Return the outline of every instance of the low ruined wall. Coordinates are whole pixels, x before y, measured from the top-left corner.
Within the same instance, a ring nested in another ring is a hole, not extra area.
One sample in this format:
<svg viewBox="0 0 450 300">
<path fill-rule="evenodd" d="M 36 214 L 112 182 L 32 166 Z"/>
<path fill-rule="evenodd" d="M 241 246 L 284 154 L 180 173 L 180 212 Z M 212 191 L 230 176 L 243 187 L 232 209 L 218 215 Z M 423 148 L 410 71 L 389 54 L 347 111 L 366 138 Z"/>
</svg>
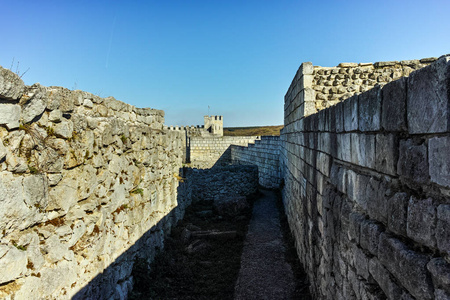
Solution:
<svg viewBox="0 0 450 300">
<path fill-rule="evenodd" d="M 290 226 L 295 238 L 298 255 L 308 274 L 312 293 L 319 299 L 450 299 L 450 155 L 450 57 L 446 56 L 424 68 L 411 73 L 409 77 L 400 79 L 352 97 L 318 113 L 305 117 L 304 95 L 308 93 L 300 84 L 300 80 L 294 80 L 286 97 L 285 127 L 282 131 L 281 170 L 285 184 L 282 193 Z M 311 73 L 312 69 L 302 64 L 299 74 Z M 291 93 L 295 90 L 304 92 Z"/>
<path fill-rule="evenodd" d="M 368 63 L 342 63 L 335 67 L 325 67 L 315 66 L 310 62 L 303 63 L 298 70 L 285 96 L 285 125 L 290 126 L 294 124 L 292 120 L 298 120 L 300 116 L 306 117 L 323 109 L 334 105 L 352 96 L 369 90 L 377 86 L 381 86 L 398 79 L 407 76 L 413 71 L 424 67 L 435 61 L 437 58 L 425 58 L 427 59 Z M 298 131 L 298 127 L 294 130 Z"/>
<path fill-rule="evenodd" d="M 186 180 L 189 182 L 190 190 L 192 194 L 192 201 L 203 200 L 217 200 L 235 195 L 246 196 L 250 196 L 256 194 L 258 187 L 258 170 L 256 166 L 219 166 L 211 169 L 189 169 L 186 173 Z"/>
<path fill-rule="evenodd" d="M 225 136 L 223 137 L 190 137 L 190 145 L 189 149 L 191 166 L 195 168 L 209 168 L 220 165 L 227 165 L 231 163 L 231 145 L 237 145 L 248 146 L 249 143 L 253 143 L 261 137 L 255 136 Z"/>
<path fill-rule="evenodd" d="M 164 236 L 184 213 L 184 208 L 189 202 L 178 176 L 182 158 L 181 134 L 163 129 L 164 115 L 162 111 L 151 109 L 140 109 L 111 98 L 104 99 L 82 91 L 72 91 L 59 87 L 25 86 L 17 75 L 0 67 L 0 299 L 69 299 L 104 299 L 125 297 L 132 287 L 131 272 L 136 255 L 151 262 L 157 249 L 163 248 Z"/>
<path fill-rule="evenodd" d="M 311 86 L 315 93 L 315 101 L 316 109 L 320 110 L 335 104 L 354 95 L 367 91 L 377 85 L 382 85 L 398 79 L 402 77 L 407 77 L 412 72 L 428 65 L 436 60 L 436 58 L 426 58 L 428 59 L 381 62 L 371 63 L 342 63 L 335 67 L 326 67 L 314 66 L 312 77 Z"/>
<path fill-rule="evenodd" d="M 279 166 L 280 144 L 280 136 L 262 136 L 260 140 L 256 140 L 254 144 L 249 144 L 248 147 L 232 145 L 231 150 L 231 159 L 233 164 L 242 165 L 256 165 L 258 168 L 258 179 L 261 186 L 268 188 L 278 188 L 280 184 L 280 170 Z"/>
</svg>

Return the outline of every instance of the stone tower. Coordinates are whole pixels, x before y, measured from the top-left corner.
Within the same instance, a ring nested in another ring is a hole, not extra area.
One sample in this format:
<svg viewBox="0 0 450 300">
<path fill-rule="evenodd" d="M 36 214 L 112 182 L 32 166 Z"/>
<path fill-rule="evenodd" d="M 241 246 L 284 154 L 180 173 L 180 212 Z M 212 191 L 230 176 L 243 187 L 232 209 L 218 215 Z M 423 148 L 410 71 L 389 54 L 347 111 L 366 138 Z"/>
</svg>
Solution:
<svg viewBox="0 0 450 300">
<path fill-rule="evenodd" d="M 223 136 L 223 117 L 221 116 L 204 116 L 204 120 L 205 130 L 216 136 Z"/>
</svg>

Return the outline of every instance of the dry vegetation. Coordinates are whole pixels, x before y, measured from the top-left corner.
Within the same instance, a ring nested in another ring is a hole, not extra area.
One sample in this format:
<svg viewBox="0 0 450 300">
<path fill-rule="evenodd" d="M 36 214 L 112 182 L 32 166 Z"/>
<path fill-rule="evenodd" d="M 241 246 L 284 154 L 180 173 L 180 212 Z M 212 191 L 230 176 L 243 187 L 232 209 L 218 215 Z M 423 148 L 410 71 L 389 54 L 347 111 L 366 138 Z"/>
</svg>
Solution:
<svg viewBox="0 0 450 300">
<path fill-rule="evenodd" d="M 224 128 L 223 131 L 223 135 L 226 136 L 279 136 L 280 134 L 280 130 L 285 126 L 281 125 L 277 125 L 279 126 L 267 126 L 245 127 L 232 127 Z"/>
</svg>

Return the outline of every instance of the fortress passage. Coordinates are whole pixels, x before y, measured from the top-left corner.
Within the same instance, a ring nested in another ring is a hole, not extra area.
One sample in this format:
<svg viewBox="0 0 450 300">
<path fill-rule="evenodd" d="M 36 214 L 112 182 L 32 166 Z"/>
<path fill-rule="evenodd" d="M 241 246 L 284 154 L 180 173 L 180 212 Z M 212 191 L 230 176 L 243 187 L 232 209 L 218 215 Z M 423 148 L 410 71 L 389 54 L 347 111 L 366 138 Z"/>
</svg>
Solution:
<svg viewBox="0 0 450 300">
<path fill-rule="evenodd" d="M 298 256 L 308 275 L 312 295 L 318 299 L 450 299 L 450 55 L 437 59 L 368 63 L 343 63 L 336 67 L 326 68 L 303 63 L 295 75 L 284 99 L 284 127 L 280 137 L 223 137 L 223 116 L 205 116 L 204 126 L 178 127 L 164 126 L 164 111 L 147 108 L 137 108 L 109 97 L 103 98 L 81 91 L 73 91 L 60 87 L 26 86 L 17 74 L 0 67 L 0 299 L 125 299 L 133 287 L 132 269 L 136 261 L 151 263 L 156 253 L 164 248 L 164 241 L 171 229 L 184 215 L 185 209 L 193 201 L 222 199 L 253 194 L 258 186 L 280 189 L 291 232 L 294 236 Z"/>
</svg>

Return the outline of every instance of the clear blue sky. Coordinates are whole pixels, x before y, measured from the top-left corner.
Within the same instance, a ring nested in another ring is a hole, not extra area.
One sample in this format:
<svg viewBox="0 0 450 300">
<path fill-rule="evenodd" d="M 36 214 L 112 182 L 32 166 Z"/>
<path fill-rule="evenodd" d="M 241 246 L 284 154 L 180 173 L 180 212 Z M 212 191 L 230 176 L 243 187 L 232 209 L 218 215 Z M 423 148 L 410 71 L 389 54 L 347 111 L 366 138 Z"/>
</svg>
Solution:
<svg viewBox="0 0 450 300">
<path fill-rule="evenodd" d="M 314 65 L 334 66 L 342 62 L 369 62 L 423 58 L 450 53 L 450 0 L 407 1 L 403 0 L 375 1 L 355 0 L 315 1 L 265 0 L 216 1 L 212 0 L 108 1 L 44 1 L 0 0 L 1 19 L 0 34 L 0 65 L 9 68 L 13 59 L 20 62 L 19 68 L 22 72 L 30 68 L 23 78 L 26 84 L 38 82 L 46 86 L 54 85 L 88 91 L 103 97 L 112 96 L 119 100 L 141 107 L 150 107 L 165 110 L 167 125 L 192 125 L 203 124 L 203 115 L 210 114 L 224 115 L 225 126 L 277 125 L 283 123 L 283 97 L 301 61 L 312 61 Z"/>
</svg>

